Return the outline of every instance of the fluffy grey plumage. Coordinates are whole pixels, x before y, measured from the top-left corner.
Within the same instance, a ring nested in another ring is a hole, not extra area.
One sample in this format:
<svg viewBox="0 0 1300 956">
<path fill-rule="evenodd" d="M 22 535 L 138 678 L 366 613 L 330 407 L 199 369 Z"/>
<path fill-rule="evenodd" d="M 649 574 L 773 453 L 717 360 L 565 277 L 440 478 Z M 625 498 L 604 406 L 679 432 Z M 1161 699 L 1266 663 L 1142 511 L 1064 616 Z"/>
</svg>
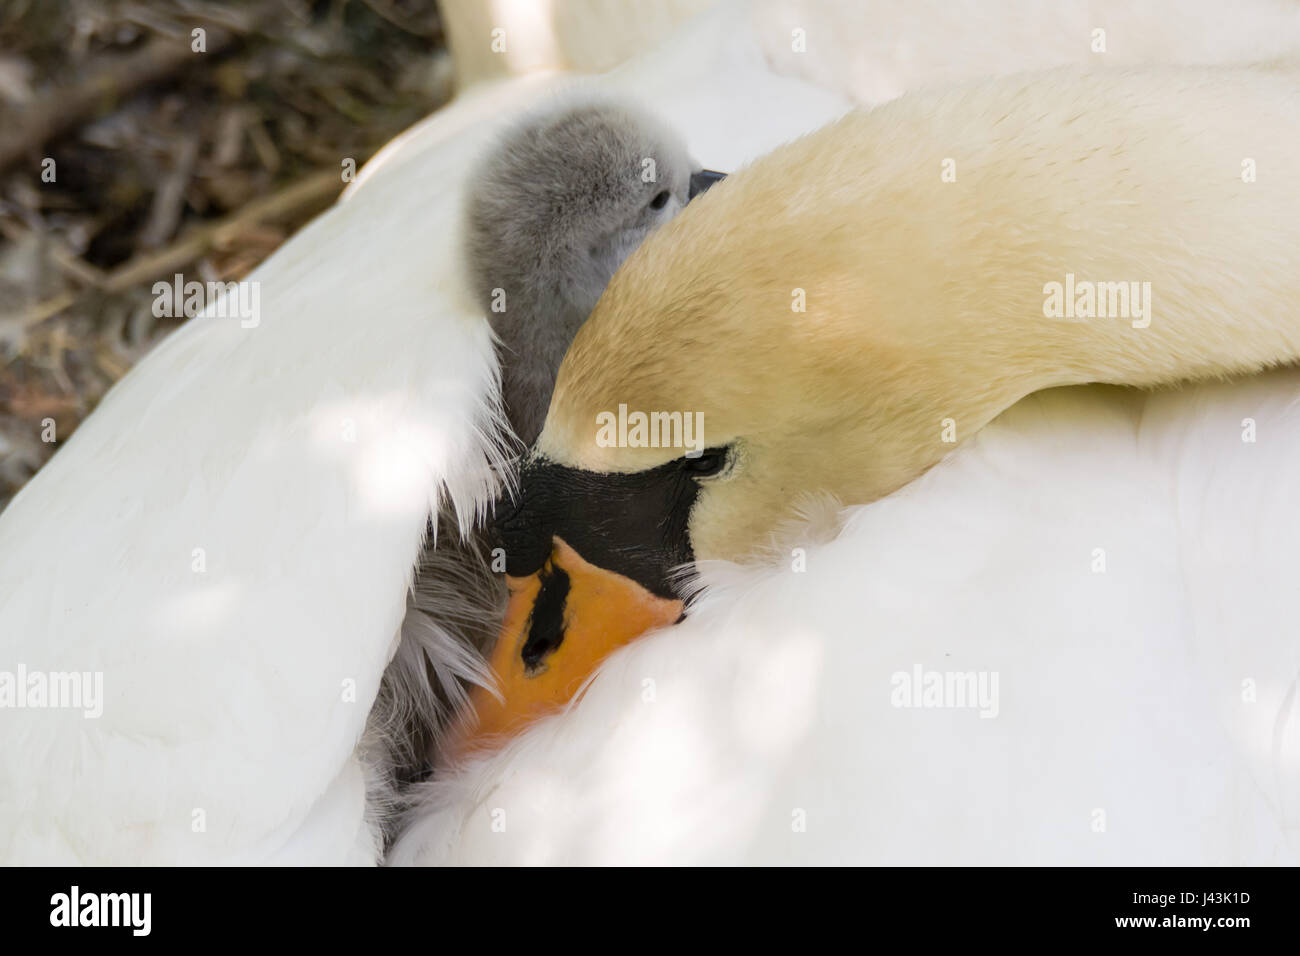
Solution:
<svg viewBox="0 0 1300 956">
<path fill-rule="evenodd" d="M 472 181 L 466 211 L 466 232 L 470 274 L 477 294 L 499 338 L 506 412 L 519 439 L 529 446 L 541 431 L 561 358 L 621 262 L 654 230 L 688 203 L 692 162 L 682 140 L 654 117 L 628 105 L 606 100 L 570 102 L 529 118 L 509 129 Z"/>
<path fill-rule="evenodd" d="M 384 674 L 359 748 L 367 774 L 368 814 L 378 829 L 391 839 L 395 820 L 403 808 L 402 793 L 427 773 L 442 733 L 464 702 L 470 685 L 490 685 L 491 678 L 484 652 L 497 633 L 504 615 L 507 593 L 503 576 L 492 572 L 488 544 L 481 533 L 462 538 L 448 508 L 443 510 L 422 554 L 407 602 L 398 647 Z"/>
<path fill-rule="evenodd" d="M 680 138 L 654 118 L 622 103 L 591 99 L 561 104 L 512 126 L 488 154 L 470 186 L 465 219 L 467 257 L 474 288 L 500 342 L 503 401 L 511 427 L 522 443 L 530 445 L 540 431 L 562 357 L 617 268 L 650 231 L 676 214 L 689 200 L 692 164 Z M 492 572 L 487 534 L 478 531 L 463 539 L 452 516 L 443 512 L 420 559 L 397 650 L 386 671 L 361 746 L 369 778 L 370 814 L 389 831 L 410 785 L 426 776 L 442 735 L 470 685 L 490 682 L 484 657 L 503 620 L 507 594 L 503 575 Z"/>
</svg>

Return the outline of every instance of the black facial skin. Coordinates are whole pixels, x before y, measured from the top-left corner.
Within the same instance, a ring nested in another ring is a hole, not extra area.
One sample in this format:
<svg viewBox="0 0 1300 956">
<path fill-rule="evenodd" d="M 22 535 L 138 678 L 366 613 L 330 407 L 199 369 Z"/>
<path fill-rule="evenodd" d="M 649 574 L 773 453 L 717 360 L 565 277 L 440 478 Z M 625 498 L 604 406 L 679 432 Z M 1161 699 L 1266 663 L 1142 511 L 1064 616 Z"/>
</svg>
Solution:
<svg viewBox="0 0 1300 956">
<path fill-rule="evenodd" d="M 552 537 L 559 536 L 589 563 L 631 578 L 660 598 L 680 599 L 672 570 L 695 559 L 687 526 L 699 489 L 698 479 L 717 472 L 725 460 L 726 450 L 714 447 L 697 458 L 682 458 L 642 472 L 605 474 L 571 468 L 542 459 L 526 463 L 520 473 L 520 499 L 513 510 L 498 513 L 497 534 L 506 555 L 507 573 L 516 577 L 540 572 L 552 552 Z"/>
</svg>

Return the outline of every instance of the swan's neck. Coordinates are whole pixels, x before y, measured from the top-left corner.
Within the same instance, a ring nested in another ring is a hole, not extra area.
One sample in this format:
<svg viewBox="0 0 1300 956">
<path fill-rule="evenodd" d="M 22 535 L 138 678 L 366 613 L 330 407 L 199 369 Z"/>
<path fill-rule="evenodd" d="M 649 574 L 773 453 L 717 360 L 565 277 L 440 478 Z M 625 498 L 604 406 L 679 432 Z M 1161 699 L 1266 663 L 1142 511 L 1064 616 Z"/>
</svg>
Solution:
<svg viewBox="0 0 1300 956">
<path fill-rule="evenodd" d="M 1015 401 L 1038 389 L 1093 381 L 1142 386 L 1247 372 L 1300 357 L 1300 83 L 1294 70 L 1204 70 L 1139 73 L 1062 71 L 989 80 L 966 88 L 910 95 L 778 149 L 705 196 L 646 242 L 621 269 L 567 356 L 554 416 L 541 440 L 549 454 L 598 470 L 633 470 L 662 462 L 656 451 L 591 449 L 592 415 L 608 408 L 703 409 L 713 443 L 740 442 L 751 466 L 737 471 L 754 529 L 786 504 L 790 488 L 822 487 L 853 503 L 875 500 L 914 479 Z M 717 553 L 753 536 L 739 531 Z M 739 527 L 733 514 L 717 527 Z"/>
<path fill-rule="evenodd" d="M 1300 101 L 1294 72 L 1207 71 L 1091 78 L 1062 86 L 1040 78 L 1010 96 L 996 83 L 956 101 L 937 93 L 930 102 L 853 117 L 857 148 L 876 164 L 866 202 L 853 204 L 840 228 L 874 236 L 852 283 L 828 275 L 824 287 L 838 289 L 835 305 L 861 322 L 864 362 L 857 371 L 895 407 L 890 412 L 909 424 L 898 436 L 903 445 L 918 441 L 928 462 L 917 462 L 900 446 L 900 485 L 951 449 L 943 424 L 950 419 L 959 442 L 1021 397 L 1040 388 L 1089 382 L 1144 386 L 1243 373 L 1300 358 L 1300 195 L 1291 172 L 1300 168 Z M 943 182 L 944 158 L 953 158 L 955 181 Z M 821 209 L 849 206 L 823 196 Z"/>
</svg>

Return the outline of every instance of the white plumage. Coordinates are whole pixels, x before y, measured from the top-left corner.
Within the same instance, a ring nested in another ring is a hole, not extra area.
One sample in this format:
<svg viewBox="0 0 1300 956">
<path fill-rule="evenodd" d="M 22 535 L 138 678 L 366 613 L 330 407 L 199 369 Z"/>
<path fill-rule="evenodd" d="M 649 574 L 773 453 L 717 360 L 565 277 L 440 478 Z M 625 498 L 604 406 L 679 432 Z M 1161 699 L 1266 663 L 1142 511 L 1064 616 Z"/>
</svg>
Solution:
<svg viewBox="0 0 1300 956">
<path fill-rule="evenodd" d="M 537 726 L 502 753 L 432 791 L 429 815 L 396 846 L 394 862 L 451 863 L 1262 864 L 1295 863 L 1300 852 L 1300 718 L 1295 705 L 1300 651 L 1286 622 L 1293 597 L 1287 539 L 1298 517 L 1283 488 L 1300 470 L 1300 453 L 1287 437 L 1300 428 L 1300 374 L 1287 370 L 1244 383 L 1150 396 L 1102 387 L 1045 392 L 1021 402 L 945 463 L 894 496 L 850 511 L 844 531 L 834 541 L 813 545 L 806 534 L 788 542 L 806 549 L 806 570 L 704 567 L 708 596 L 687 621 L 619 651 L 568 714 Z M 924 670 L 997 673 L 996 717 L 982 719 L 979 708 L 915 709 L 894 706 L 895 679 Z M 1264 444 L 1242 443 L 1240 422 L 1255 417 Z M 1242 696 L 1246 679 L 1255 682 L 1255 703 Z M 1098 547 L 1105 551 L 1105 572 L 1095 572 Z"/>
<path fill-rule="evenodd" d="M 33 669 L 103 671 L 106 703 L 99 721 L 64 711 L 15 710 L 4 714 L 6 745 L 0 758 L 0 856 L 12 862 L 303 862 L 374 861 L 375 841 L 363 818 L 363 782 L 353 751 L 403 614 L 405 586 L 440 482 L 466 517 L 491 499 L 490 448 L 494 363 L 489 331 L 448 268 L 455 240 L 444 227 L 456 212 L 454 183 L 475 139 L 463 133 L 399 185 L 378 176 L 312 225 L 249 277 L 262 284 L 260 324 L 247 330 L 236 320 L 198 318 L 185 326 L 129 374 L 0 518 L 0 626 L 5 658 Z M 366 191 L 388 206 L 377 218 Z"/>
<path fill-rule="evenodd" d="M 688 621 L 616 654 L 570 713 L 541 724 L 497 756 L 441 783 L 429 813 L 396 849 L 397 862 L 723 861 L 1060 862 L 1294 862 L 1299 822 L 1297 648 L 1287 612 L 1295 589 L 1289 551 L 1300 521 L 1288 497 L 1300 472 L 1293 441 L 1300 378 L 1285 371 L 1241 383 L 1142 396 L 1098 388 L 1031 396 L 913 487 L 855 512 L 837 540 L 807 548 L 807 573 L 706 567 L 710 593 Z M 387 148 L 342 201 L 256 271 L 263 311 L 257 329 L 209 317 L 190 322 L 125 378 L 0 518 L 0 666 L 104 672 L 106 703 L 98 721 L 74 711 L 11 710 L 0 714 L 0 858 L 7 862 L 375 862 L 379 847 L 356 747 L 403 613 L 412 565 L 440 485 L 467 520 L 493 496 L 495 366 L 489 332 L 462 279 L 453 225 L 470 164 L 498 125 L 557 81 L 530 77 L 473 91 Z M 792 55 L 780 5 L 717 11 L 602 83 L 649 100 L 680 129 L 703 164 L 728 170 L 845 109 L 948 74 L 914 70 L 942 16 L 826 4 L 794 9 L 851 50 L 862 37 L 897 38 L 890 83 L 847 54 Z M 1215 60 L 1297 49 L 1295 9 L 1262 0 L 1217 23 L 1217 4 L 1160 6 L 1134 59 Z M 882 687 L 915 665 L 999 672 L 1000 715 L 892 708 Z M 1041 48 L 1016 44 L 1019 4 L 1007 4 L 961 55 L 968 75 L 1040 64 Z M 1087 47 L 1073 18 L 1052 43 Z M 1259 441 L 1241 442 L 1241 419 L 1255 419 Z M 1106 573 L 1092 573 L 1094 549 L 1105 549 Z"/>
</svg>

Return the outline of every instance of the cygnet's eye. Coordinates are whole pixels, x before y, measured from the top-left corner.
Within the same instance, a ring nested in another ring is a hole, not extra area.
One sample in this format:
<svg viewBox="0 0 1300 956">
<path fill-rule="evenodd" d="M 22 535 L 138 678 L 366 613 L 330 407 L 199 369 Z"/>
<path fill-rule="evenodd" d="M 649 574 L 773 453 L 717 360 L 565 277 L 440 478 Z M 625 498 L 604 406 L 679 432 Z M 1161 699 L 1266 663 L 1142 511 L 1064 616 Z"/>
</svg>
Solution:
<svg viewBox="0 0 1300 956">
<path fill-rule="evenodd" d="M 656 210 L 664 209 L 670 197 L 669 190 L 662 190 L 649 202 L 649 208 Z"/>
<path fill-rule="evenodd" d="M 723 469 L 727 459 L 727 448 L 712 448 L 695 457 L 688 456 L 682 459 L 682 468 L 684 472 L 694 477 L 706 477 L 718 474 Z"/>
</svg>

